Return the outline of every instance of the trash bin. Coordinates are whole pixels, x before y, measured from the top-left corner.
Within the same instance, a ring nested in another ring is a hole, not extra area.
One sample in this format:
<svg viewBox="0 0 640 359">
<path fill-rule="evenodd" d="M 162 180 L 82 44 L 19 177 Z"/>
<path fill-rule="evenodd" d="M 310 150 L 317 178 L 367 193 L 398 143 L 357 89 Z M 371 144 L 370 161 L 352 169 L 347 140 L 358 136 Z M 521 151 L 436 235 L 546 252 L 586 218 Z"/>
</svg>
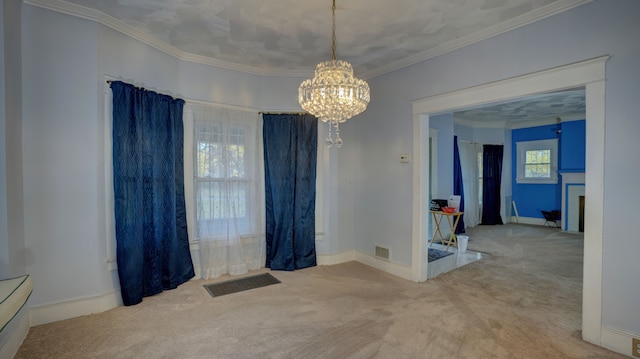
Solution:
<svg viewBox="0 0 640 359">
<path fill-rule="evenodd" d="M 466 252 L 468 243 L 469 237 L 465 235 L 459 235 L 457 236 L 458 248 L 459 252 L 464 253 Z"/>
</svg>

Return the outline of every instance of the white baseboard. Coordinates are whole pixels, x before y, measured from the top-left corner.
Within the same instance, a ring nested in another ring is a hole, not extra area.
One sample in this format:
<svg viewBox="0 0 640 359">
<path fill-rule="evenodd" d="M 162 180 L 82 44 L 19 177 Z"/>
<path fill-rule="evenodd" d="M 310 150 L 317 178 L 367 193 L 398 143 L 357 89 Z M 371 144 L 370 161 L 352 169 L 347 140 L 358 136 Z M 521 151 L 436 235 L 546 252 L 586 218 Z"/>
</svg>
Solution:
<svg viewBox="0 0 640 359">
<path fill-rule="evenodd" d="M 380 259 L 363 253 L 358 251 L 347 251 L 329 255 L 317 255 L 317 265 L 333 265 L 352 261 L 356 261 L 407 280 L 412 280 L 411 272 L 411 268 L 392 262 Z"/>
<path fill-rule="evenodd" d="M 121 297 L 119 292 L 113 292 L 94 297 L 74 300 L 35 307 L 30 307 L 30 322 L 31 326 L 39 325 L 67 319 L 74 318 L 86 315 L 103 312 L 116 307 L 122 305 Z"/>
<path fill-rule="evenodd" d="M 407 280 L 412 280 L 411 267 L 407 267 L 394 262 L 384 260 L 356 251 L 356 260 L 364 264 L 391 274 Z"/>
<path fill-rule="evenodd" d="M 316 260 L 318 265 L 333 265 L 350 261 L 356 260 L 355 251 L 346 251 L 334 254 L 318 254 Z"/>
<path fill-rule="evenodd" d="M 634 333 L 603 325 L 601 328 L 601 343 L 592 343 L 621 354 L 632 357 L 632 338 L 640 338 L 640 333 Z M 637 353 L 636 357 L 640 357 L 640 353 Z"/>
<path fill-rule="evenodd" d="M 544 218 L 524 217 L 518 217 L 517 221 L 515 216 L 511 216 L 511 223 L 527 224 L 532 225 L 544 226 L 546 222 Z"/>
</svg>

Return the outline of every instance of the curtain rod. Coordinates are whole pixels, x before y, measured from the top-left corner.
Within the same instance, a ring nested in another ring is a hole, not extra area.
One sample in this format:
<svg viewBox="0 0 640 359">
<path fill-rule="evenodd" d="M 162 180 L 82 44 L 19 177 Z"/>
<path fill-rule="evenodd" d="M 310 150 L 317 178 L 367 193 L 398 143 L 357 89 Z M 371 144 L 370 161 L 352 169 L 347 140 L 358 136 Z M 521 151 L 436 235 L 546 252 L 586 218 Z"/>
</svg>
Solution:
<svg viewBox="0 0 640 359">
<path fill-rule="evenodd" d="M 108 79 L 107 78 L 106 83 L 110 85 L 114 82 L 117 81 L 130 85 L 139 90 L 143 90 L 158 93 L 156 94 L 168 96 L 174 99 L 178 99 L 182 100 L 186 102 L 186 100 L 184 99 L 179 95 L 168 92 L 170 91 L 165 91 L 161 90 L 148 88 L 143 85 L 140 85 L 136 83 L 131 83 L 124 80 L 116 79 Z"/>
</svg>

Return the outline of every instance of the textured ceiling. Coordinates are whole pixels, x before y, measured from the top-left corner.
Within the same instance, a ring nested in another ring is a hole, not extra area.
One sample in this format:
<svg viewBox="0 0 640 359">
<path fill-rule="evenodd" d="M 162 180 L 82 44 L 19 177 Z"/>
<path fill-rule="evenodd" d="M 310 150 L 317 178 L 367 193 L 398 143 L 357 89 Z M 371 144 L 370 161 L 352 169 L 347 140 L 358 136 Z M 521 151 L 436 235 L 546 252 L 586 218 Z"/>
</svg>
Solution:
<svg viewBox="0 0 640 359">
<path fill-rule="evenodd" d="M 118 29 L 142 34 L 163 49 L 173 50 L 183 57 L 204 62 L 208 60 L 220 65 L 249 72 L 273 74 L 312 72 L 317 63 L 331 58 L 331 0 L 47 0 L 24 0 L 30 3 L 96 19 Z M 336 22 L 337 58 L 352 62 L 357 77 L 367 78 L 411 64 L 540 19 L 589 1 L 586 0 L 337 0 Z"/>
<path fill-rule="evenodd" d="M 331 59 L 331 0 L 23 0 L 28 3 L 73 15 L 95 20 L 182 59 L 262 75 L 312 75 L 316 64 Z M 584 0 L 337 0 L 336 22 L 337 58 L 352 62 L 356 77 L 366 79 L 410 65 L 555 14 L 590 1 Z M 584 91 L 571 91 L 559 94 L 542 95 L 507 104 L 497 104 L 456 112 L 453 117 L 459 122 L 516 125 L 518 121 L 577 117 L 584 113 Z"/>
<path fill-rule="evenodd" d="M 533 120 L 539 124 L 544 124 L 581 119 L 585 119 L 586 112 L 585 103 L 585 92 L 583 88 L 530 96 L 521 99 L 481 106 L 476 108 L 459 110 L 453 113 L 454 119 L 457 123 L 469 125 L 480 124 L 484 126 L 518 128 L 526 121 L 529 127 Z"/>
</svg>

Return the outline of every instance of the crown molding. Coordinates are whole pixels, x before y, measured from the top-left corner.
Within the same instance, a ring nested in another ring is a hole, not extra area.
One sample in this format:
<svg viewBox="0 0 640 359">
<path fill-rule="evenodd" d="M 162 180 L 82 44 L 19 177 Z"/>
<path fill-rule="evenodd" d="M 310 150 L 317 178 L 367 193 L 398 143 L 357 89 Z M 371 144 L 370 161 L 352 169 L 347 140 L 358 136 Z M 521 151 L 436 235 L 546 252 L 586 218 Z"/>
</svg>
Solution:
<svg viewBox="0 0 640 359">
<path fill-rule="evenodd" d="M 363 79 L 369 79 L 413 65 L 427 60 L 453 51 L 475 43 L 524 26 L 529 24 L 593 1 L 594 0 L 560 0 L 509 20 L 487 28 L 442 44 L 430 49 L 407 57 L 402 60 L 396 61 L 372 70 L 360 74 Z"/>
<path fill-rule="evenodd" d="M 97 22 L 143 43 L 156 49 L 166 53 L 180 60 L 241 72 L 247 73 L 260 76 L 282 76 L 301 77 L 308 76 L 314 72 L 310 70 L 289 70 L 265 69 L 252 66 L 239 64 L 183 51 L 136 28 L 101 11 L 60 0 L 22 0 L 27 4 L 72 16 L 88 20 Z"/>
<path fill-rule="evenodd" d="M 453 111 L 454 121 L 455 124 L 472 128 L 501 128 L 514 129 L 527 128 L 547 125 L 558 124 L 557 116 L 546 118 L 541 118 L 522 120 L 515 119 L 513 120 L 509 119 L 489 120 L 477 120 L 466 118 L 456 118 L 455 113 Z M 572 113 L 570 114 L 563 114 L 560 123 L 586 119 L 585 113 Z"/>
<path fill-rule="evenodd" d="M 259 68 L 254 66 L 244 65 L 186 52 L 181 50 L 101 11 L 60 0 L 22 0 L 27 4 L 81 18 L 97 22 L 166 53 L 180 60 L 261 76 L 312 77 L 313 70 L 287 70 Z M 469 35 L 461 37 L 430 49 L 405 58 L 362 73 L 358 76 L 366 80 L 422 62 L 429 59 L 523 26 L 592 1 L 594 0 L 560 0 L 525 14 Z"/>
<path fill-rule="evenodd" d="M 509 127 L 507 121 L 503 120 L 490 120 L 492 121 L 483 120 L 479 121 L 467 119 L 457 119 L 454 114 L 454 124 L 471 128 L 494 128 L 503 129 Z"/>
</svg>

